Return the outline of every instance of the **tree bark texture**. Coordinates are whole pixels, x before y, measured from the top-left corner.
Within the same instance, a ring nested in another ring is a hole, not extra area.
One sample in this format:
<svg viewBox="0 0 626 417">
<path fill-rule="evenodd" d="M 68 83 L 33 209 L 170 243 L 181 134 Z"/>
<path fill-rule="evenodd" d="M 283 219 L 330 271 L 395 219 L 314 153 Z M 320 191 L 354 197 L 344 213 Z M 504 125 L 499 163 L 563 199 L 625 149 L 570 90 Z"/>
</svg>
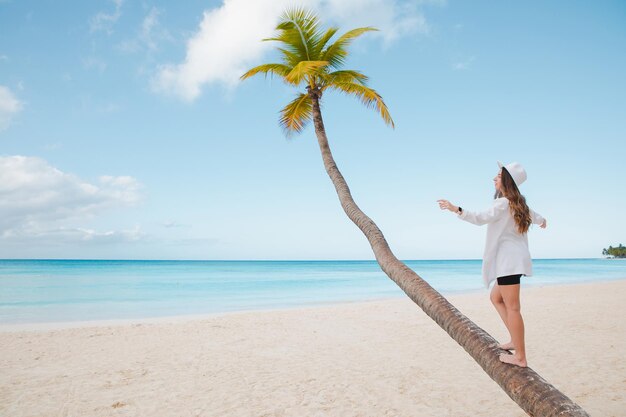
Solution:
<svg viewBox="0 0 626 417">
<path fill-rule="evenodd" d="M 498 342 L 489 334 L 466 317 L 423 279 L 401 261 L 397 259 L 390 249 L 381 231 L 373 221 L 359 209 L 352 197 L 348 186 L 333 158 L 326 135 L 319 103 L 321 96 L 319 89 L 308 89 L 313 103 L 313 121 L 325 169 L 334 185 L 342 207 L 346 214 L 366 236 L 373 250 L 376 259 L 382 270 L 432 319 L 450 335 L 458 344 L 462 346 L 495 382 L 528 414 L 535 417 L 570 416 L 589 416 L 585 411 L 530 368 L 522 368 L 500 362 L 499 355 L 503 351 L 498 348 Z"/>
</svg>

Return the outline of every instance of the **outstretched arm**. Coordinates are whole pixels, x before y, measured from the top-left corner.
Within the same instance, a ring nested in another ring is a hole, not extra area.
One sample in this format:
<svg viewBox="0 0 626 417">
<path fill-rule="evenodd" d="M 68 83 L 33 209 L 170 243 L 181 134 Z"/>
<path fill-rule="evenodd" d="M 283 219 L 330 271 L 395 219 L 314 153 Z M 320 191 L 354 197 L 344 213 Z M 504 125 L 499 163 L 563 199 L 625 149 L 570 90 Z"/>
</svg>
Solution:
<svg viewBox="0 0 626 417">
<path fill-rule="evenodd" d="M 441 199 L 443 200 L 438 200 L 439 205 L 442 210 L 446 209 L 457 214 L 460 219 L 467 221 L 476 225 L 482 225 L 493 222 L 502 216 L 508 208 L 508 203 L 506 199 L 495 199 L 492 207 L 486 211 L 480 212 L 471 212 L 463 209 L 451 203 L 447 200 Z"/>
<path fill-rule="evenodd" d="M 440 209 L 444 210 L 448 210 L 455 213 L 459 213 L 459 208 L 461 207 L 456 206 L 447 200 L 441 199 L 436 201 L 440 204 L 439 205 Z"/>
</svg>

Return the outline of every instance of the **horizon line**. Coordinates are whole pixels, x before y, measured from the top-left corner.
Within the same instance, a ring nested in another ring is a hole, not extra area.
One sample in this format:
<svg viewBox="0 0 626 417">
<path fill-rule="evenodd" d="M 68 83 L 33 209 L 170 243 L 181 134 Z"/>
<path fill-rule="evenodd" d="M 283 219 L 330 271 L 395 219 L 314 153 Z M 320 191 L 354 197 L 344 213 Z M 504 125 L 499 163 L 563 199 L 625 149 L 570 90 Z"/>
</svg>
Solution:
<svg viewBox="0 0 626 417">
<path fill-rule="evenodd" d="M 376 259 L 183 259 L 165 258 L 161 259 L 151 258 L 123 259 L 109 258 L 0 258 L 0 261 L 120 261 L 118 262 L 126 261 L 130 262 L 137 261 L 152 261 L 156 262 L 160 261 L 177 262 L 377 262 Z M 403 262 L 424 261 L 482 261 L 482 258 L 440 258 L 436 259 L 399 259 Z M 620 258 L 600 257 L 586 257 L 554 258 L 548 257 L 546 258 L 533 258 L 533 260 L 581 260 L 618 259 Z"/>
</svg>

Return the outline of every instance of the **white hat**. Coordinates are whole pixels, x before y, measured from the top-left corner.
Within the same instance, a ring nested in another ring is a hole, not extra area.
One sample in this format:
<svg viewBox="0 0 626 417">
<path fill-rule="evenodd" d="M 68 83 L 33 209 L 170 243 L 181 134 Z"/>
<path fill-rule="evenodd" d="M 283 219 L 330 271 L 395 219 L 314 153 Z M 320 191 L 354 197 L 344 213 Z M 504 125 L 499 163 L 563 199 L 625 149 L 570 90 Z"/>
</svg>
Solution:
<svg viewBox="0 0 626 417">
<path fill-rule="evenodd" d="M 511 163 L 504 165 L 498 161 L 498 166 L 501 168 L 505 168 L 511 176 L 518 187 L 527 180 L 527 175 L 525 170 L 522 165 L 516 162 Z"/>
</svg>

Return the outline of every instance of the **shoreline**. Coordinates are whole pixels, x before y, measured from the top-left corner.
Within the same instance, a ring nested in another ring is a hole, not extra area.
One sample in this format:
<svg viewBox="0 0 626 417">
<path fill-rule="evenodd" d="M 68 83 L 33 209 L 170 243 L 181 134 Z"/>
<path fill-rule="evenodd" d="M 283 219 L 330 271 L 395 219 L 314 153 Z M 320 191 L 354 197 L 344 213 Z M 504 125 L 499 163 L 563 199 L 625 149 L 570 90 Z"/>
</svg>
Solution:
<svg viewBox="0 0 626 417">
<path fill-rule="evenodd" d="M 407 297 L 393 299 L 281 310 L 230 313 L 202 319 L 120 325 L 0 333 L 0 414 L 15 417 L 59 415 L 88 415 L 94 417 L 117 415 L 149 415 L 154 417 L 246 415 L 261 416 L 415 416 L 432 417 L 467 415 L 490 417 L 494 415 L 521 417 L 526 414 L 490 379 L 465 351 Z M 619 318 L 626 316 L 626 279 L 604 282 L 527 288 L 522 294 L 529 366 L 592 415 L 623 417 L 626 413 L 626 340 L 626 322 Z M 507 332 L 485 293 L 446 296 L 456 308 L 501 342 Z"/>
<path fill-rule="evenodd" d="M 43 332 L 67 329 L 103 327 L 130 326 L 141 324 L 163 324 L 208 320 L 226 316 L 244 314 L 257 314 L 287 311 L 296 311 L 314 309 L 322 309 L 335 306 L 345 306 L 404 300 L 411 301 L 405 293 L 392 297 L 384 297 L 362 300 L 352 300 L 320 302 L 314 302 L 297 306 L 291 306 L 267 308 L 255 308 L 200 314 L 191 314 L 160 316 L 150 316 L 131 318 L 92 320 L 59 321 L 21 323 L 0 323 L 0 333 L 27 332 Z M 559 282 L 555 283 L 527 284 L 522 286 L 522 296 L 524 291 L 537 288 L 552 287 L 562 287 L 608 283 L 618 281 L 626 281 L 626 277 L 622 278 L 566 283 Z M 468 296 L 484 294 L 488 298 L 489 290 L 480 287 L 480 289 L 462 290 L 451 292 L 441 293 L 445 298 L 461 296 Z"/>
</svg>

